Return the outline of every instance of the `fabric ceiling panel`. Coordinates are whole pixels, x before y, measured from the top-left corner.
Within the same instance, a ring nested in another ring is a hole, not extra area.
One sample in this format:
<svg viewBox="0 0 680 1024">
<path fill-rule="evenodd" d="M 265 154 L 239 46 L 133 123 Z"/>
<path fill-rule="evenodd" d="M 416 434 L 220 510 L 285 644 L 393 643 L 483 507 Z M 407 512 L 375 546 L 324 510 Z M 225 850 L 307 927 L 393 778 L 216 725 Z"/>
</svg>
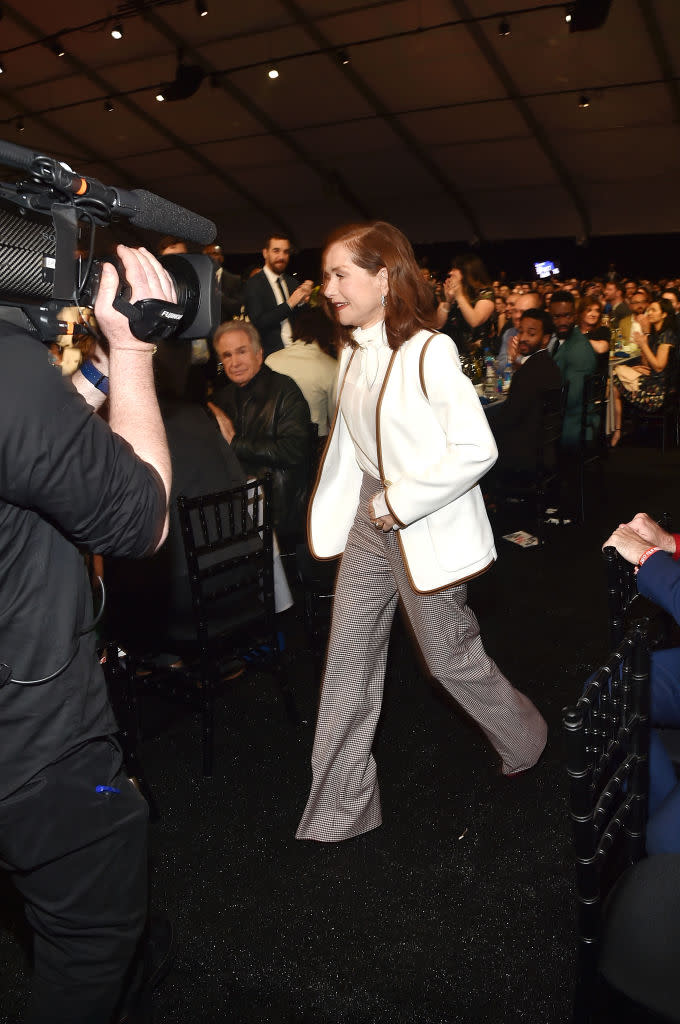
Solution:
<svg viewBox="0 0 680 1024">
<path fill-rule="evenodd" d="M 447 168 L 467 194 L 471 188 L 496 188 L 500 179 L 506 187 L 551 185 L 556 183 L 555 174 L 544 154 L 533 138 L 505 140 L 471 146 L 465 144 L 444 147 L 436 153 L 441 164 Z"/>
<path fill-rule="evenodd" d="M 475 104 L 401 114 L 401 120 L 425 146 L 437 146 L 449 144 L 475 145 L 480 139 L 487 142 L 510 137 L 529 137 L 528 128 L 511 101 Z"/>
<path fill-rule="evenodd" d="M 584 143 L 588 145 L 595 144 L 595 136 L 613 127 L 627 127 L 634 134 L 638 134 L 649 125 L 664 123 L 668 126 L 672 121 L 672 108 L 665 85 L 656 84 L 648 86 L 631 86 L 621 89 L 604 90 L 587 93 L 588 109 L 579 109 L 579 94 L 530 100 L 530 105 L 536 116 L 544 125 L 558 150 L 562 148 L 562 138 L 583 133 Z"/>
<path fill-rule="evenodd" d="M 351 118 L 371 115 L 373 111 L 326 56 L 319 55 L 281 64 L 280 77 L 274 81 L 268 79 L 265 67 L 237 73 L 232 76 L 234 83 L 283 128 L 291 132 L 311 122 L 324 122 L 330 117 L 340 117 Z"/>
<path fill-rule="evenodd" d="M 491 190 L 480 193 L 471 192 L 471 199 L 478 210 L 486 238 L 493 239 L 532 238 L 568 236 L 579 237 L 580 223 L 576 211 L 559 186 L 551 187 L 520 187 L 510 190 Z"/>
<path fill-rule="evenodd" d="M 658 77 L 658 66 L 635 3 L 629 0 L 623 3 L 614 3 L 605 29 L 598 31 L 571 33 L 564 19 L 564 9 L 555 8 L 512 18 L 512 33 L 504 38 L 498 37 L 496 23 L 484 23 L 482 28 L 523 95 L 557 89 L 571 88 L 580 89 L 603 86 L 632 78 L 651 79 Z M 622 66 L 622 39 L 629 51 L 630 41 L 634 40 L 634 63 L 629 67 Z"/>
</svg>

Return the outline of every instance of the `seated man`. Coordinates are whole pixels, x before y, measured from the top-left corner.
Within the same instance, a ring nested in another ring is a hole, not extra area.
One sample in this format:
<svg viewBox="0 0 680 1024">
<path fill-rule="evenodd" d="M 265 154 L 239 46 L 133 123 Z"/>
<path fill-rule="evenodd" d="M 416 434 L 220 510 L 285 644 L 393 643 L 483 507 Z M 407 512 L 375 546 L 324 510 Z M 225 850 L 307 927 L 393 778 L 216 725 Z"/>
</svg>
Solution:
<svg viewBox="0 0 680 1024">
<path fill-rule="evenodd" d="M 552 323 L 549 316 L 541 309 L 527 309 L 520 318 L 517 344 L 520 364 L 514 374 L 506 402 L 488 411 L 490 425 L 496 439 L 499 451 L 497 470 L 524 471 L 535 471 L 542 396 L 546 391 L 561 388 L 561 375 L 546 347 L 552 331 Z"/>
<path fill-rule="evenodd" d="M 263 365 L 263 351 L 258 332 L 249 322 L 232 321 L 221 325 L 215 333 L 213 343 L 228 380 L 223 386 L 217 388 L 209 405 L 217 420 L 221 433 L 249 477 L 261 476 L 269 470 L 272 474 L 273 523 L 282 545 L 300 536 L 305 530 L 311 451 L 311 423 L 309 407 L 302 393 L 293 380 Z"/>
<path fill-rule="evenodd" d="M 561 443 L 568 449 L 577 447 L 580 440 L 584 379 L 597 371 L 597 356 L 589 341 L 575 325 L 576 316 L 574 296 L 570 292 L 563 290 L 553 293 L 550 303 L 549 311 L 553 321 L 555 333 L 548 346 L 560 371 L 563 381 L 569 385 L 569 389 Z"/>
<path fill-rule="evenodd" d="M 604 544 L 616 548 L 620 555 L 638 568 L 637 583 L 639 593 L 662 607 L 680 624 L 680 535 L 667 533 L 645 513 L 638 513 L 630 523 L 620 525 Z M 648 854 L 667 853 L 680 853 L 680 786 L 672 763 L 658 735 L 652 732 L 650 747 L 650 795 L 646 842 Z M 680 728 L 680 647 L 652 651 L 650 671 L 650 719 L 652 726 Z"/>
</svg>

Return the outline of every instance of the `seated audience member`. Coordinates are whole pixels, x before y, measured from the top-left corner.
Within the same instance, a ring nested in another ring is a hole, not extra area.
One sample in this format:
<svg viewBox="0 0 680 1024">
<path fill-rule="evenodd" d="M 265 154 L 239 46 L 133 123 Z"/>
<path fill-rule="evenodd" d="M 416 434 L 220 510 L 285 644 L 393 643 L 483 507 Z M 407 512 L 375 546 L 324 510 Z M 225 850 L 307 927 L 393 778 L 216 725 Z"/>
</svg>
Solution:
<svg viewBox="0 0 680 1024">
<path fill-rule="evenodd" d="M 439 304 L 436 317 L 437 326 L 453 339 L 460 354 L 470 353 L 474 349 L 482 351 L 489 349 L 497 350 L 497 330 L 493 290 L 489 276 L 480 258 L 474 252 L 457 257 L 444 283 L 444 301 Z"/>
<path fill-rule="evenodd" d="M 680 624 L 680 535 L 667 533 L 645 513 L 638 513 L 630 523 L 620 525 L 603 546 L 613 546 L 625 560 L 638 567 L 636 579 L 639 593 L 663 608 Z M 654 731 L 651 737 L 649 766 L 650 774 L 650 801 L 646 838 L 648 854 L 680 852 L 680 786 L 672 763 L 658 735 Z M 652 651 L 650 670 L 650 723 L 655 728 L 680 728 L 680 647 Z"/>
<path fill-rule="evenodd" d="M 661 297 L 669 301 L 673 307 L 676 323 L 676 335 L 680 338 L 680 291 L 674 287 L 667 287 L 663 292 Z"/>
<path fill-rule="evenodd" d="M 332 347 L 333 326 L 323 311 L 317 308 L 302 312 L 295 322 L 293 344 L 271 354 L 265 360 L 265 365 L 277 372 L 293 379 L 302 391 L 310 410 L 312 422 L 317 425 L 319 437 L 326 437 L 334 412 L 338 362 L 327 353 Z"/>
<path fill-rule="evenodd" d="M 664 401 L 668 384 L 668 370 L 671 350 L 677 345 L 677 336 L 675 332 L 675 314 L 669 300 L 661 299 L 650 304 L 646 314 L 649 330 L 648 334 L 641 334 L 639 344 L 642 363 L 637 366 L 620 365 L 614 371 L 615 428 L 611 442 L 613 447 L 620 441 L 623 405 L 622 399 L 649 412 L 660 409 Z"/>
<path fill-rule="evenodd" d="M 625 344 L 630 341 L 632 317 L 632 310 L 624 298 L 621 285 L 617 279 L 613 278 L 607 281 L 604 287 L 605 310 L 610 314 L 610 326 L 615 330 L 620 330 Z"/>
<path fill-rule="evenodd" d="M 577 309 L 577 323 L 582 334 L 587 337 L 597 356 L 598 370 L 603 373 L 608 372 L 608 365 L 611 334 L 610 329 L 602 324 L 602 307 L 599 300 L 590 296 L 580 300 Z"/>
<path fill-rule="evenodd" d="M 554 324 L 554 335 L 549 344 L 549 348 L 561 373 L 562 379 L 569 386 L 562 438 L 562 444 L 567 449 L 577 447 L 580 438 L 583 391 L 585 377 L 596 372 L 597 366 L 597 357 L 589 341 L 576 326 L 576 318 L 574 297 L 570 292 L 562 290 L 553 293 L 549 311 Z"/>
<path fill-rule="evenodd" d="M 520 321 L 523 313 L 531 309 L 543 309 L 543 302 L 541 296 L 536 292 L 528 292 L 514 295 L 514 302 L 510 319 L 510 326 L 504 331 L 497 361 L 500 366 L 509 363 L 514 365 L 518 358 L 518 342 Z"/>
<path fill-rule="evenodd" d="M 209 405 L 216 417 L 223 437 L 249 476 L 259 476 L 270 470 L 272 474 L 273 522 L 281 542 L 287 544 L 304 532 L 310 467 L 311 423 L 309 407 L 299 387 L 291 378 L 276 372 L 263 364 L 263 351 L 259 335 L 252 323 L 233 321 L 220 325 L 212 342 L 227 378 L 226 383 L 217 388 Z"/>
<path fill-rule="evenodd" d="M 529 309 L 521 314 L 518 336 L 518 365 L 513 376 L 507 400 L 497 408 L 488 410 L 490 425 L 497 442 L 499 457 L 494 471 L 535 471 L 542 396 L 547 391 L 560 388 L 562 383 L 560 373 L 546 347 L 551 336 L 552 324 L 548 315 L 543 310 Z"/>
<path fill-rule="evenodd" d="M 172 236 L 163 236 L 158 243 L 158 255 L 186 254 L 188 250 L 186 242 L 179 238 Z"/>
<path fill-rule="evenodd" d="M 204 407 L 184 400 L 186 380 L 190 367 L 191 344 L 174 341 L 158 342 L 154 366 L 159 404 L 166 432 L 172 465 L 172 484 L 169 502 L 169 531 L 167 541 L 152 557 L 140 562 L 129 559 L 107 559 L 105 572 L 109 597 L 107 613 L 111 621 L 113 634 L 121 645 L 147 655 L 156 655 L 160 652 L 177 652 L 177 636 L 186 637 L 188 625 L 191 621 L 191 598 L 180 524 L 176 501 L 179 494 L 192 497 L 235 487 L 245 481 L 246 475 L 232 450 L 224 442 L 213 417 Z"/>
</svg>

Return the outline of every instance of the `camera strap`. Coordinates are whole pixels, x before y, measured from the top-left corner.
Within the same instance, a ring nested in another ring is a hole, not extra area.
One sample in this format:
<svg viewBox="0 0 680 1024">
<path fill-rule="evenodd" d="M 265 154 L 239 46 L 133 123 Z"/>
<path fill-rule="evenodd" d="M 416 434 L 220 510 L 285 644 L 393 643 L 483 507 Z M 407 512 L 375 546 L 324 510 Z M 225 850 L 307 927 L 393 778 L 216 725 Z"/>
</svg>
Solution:
<svg viewBox="0 0 680 1024">
<path fill-rule="evenodd" d="M 132 304 L 119 296 L 112 303 L 114 309 L 126 317 L 130 325 L 131 332 L 138 340 L 147 341 L 163 340 L 177 333 L 178 325 L 184 315 L 184 309 L 180 305 L 163 300 L 155 299 L 144 299 Z"/>
</svg>

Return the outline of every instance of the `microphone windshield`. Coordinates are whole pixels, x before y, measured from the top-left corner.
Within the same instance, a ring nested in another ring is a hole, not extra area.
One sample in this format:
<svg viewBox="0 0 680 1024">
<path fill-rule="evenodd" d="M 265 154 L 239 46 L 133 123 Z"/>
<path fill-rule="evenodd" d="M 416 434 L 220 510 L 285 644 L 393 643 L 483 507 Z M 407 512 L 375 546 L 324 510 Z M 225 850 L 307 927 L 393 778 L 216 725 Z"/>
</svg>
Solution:
<svg viewBox="0 0 680 1024">
<path fill-rule="evenodd" d="M 211 243 L 216 238 L 217 230 L 213 222 L 145 190 L 119 190 L 125 211 L 132 224 L 142 228 L 173 236 L 204 245 Z"/>
</svg>

